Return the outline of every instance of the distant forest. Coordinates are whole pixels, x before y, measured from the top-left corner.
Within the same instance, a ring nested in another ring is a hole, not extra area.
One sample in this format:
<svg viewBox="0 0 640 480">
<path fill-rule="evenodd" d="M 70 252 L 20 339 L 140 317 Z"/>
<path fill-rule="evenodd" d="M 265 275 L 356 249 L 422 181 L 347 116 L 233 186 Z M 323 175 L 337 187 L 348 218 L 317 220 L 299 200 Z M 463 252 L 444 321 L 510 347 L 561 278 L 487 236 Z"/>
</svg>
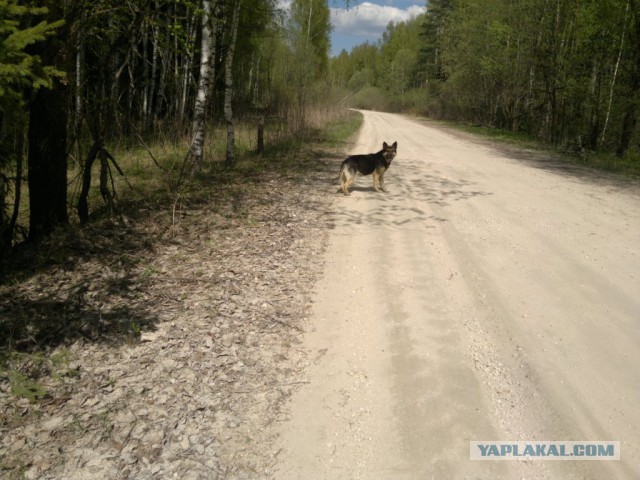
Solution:
<svg viewBox="0 0 640 480">
<path fill-rule="evenodd" d="M 407 22 L 389 25 L 378 43 L 358 45 L 349 53 L 344 51 L 331 61 L 331 73 L 337 84 L 348 87 L 354 94 L 353 104 L 358 107 L 395 111 L 410 111 L 436 118 L 527 133 L 555 145 L 573 144 L 576 148 L 613 152 L 622 158 L 632 149 L 637 156 L 636 129 L 640 88 L 640 8 L 636 0 L 428 0 L 426 13 Z"/>
</svg>

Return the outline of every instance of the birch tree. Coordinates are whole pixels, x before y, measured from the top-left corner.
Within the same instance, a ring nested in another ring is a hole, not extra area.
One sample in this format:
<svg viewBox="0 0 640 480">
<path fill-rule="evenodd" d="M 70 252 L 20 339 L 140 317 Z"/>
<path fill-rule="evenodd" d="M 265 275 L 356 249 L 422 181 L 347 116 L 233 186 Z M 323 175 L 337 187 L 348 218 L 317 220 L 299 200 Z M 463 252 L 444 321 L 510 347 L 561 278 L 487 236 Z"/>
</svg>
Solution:
<svg viewBox="0 0 640 480">
<path fill-rule="evenodd" d="M 198 85 L 195 98 L 192 127 L 192 139 L 190 148 L 191 164 L 190 168 L 201 168 L 203 163 L 206 126 L 206 113 L 211 87 L 211 83 L 215 74 L 215 61 L 214 57 L 216 46 L 216 33 L 217 23 L 214 16 L 215 3 L 211 0 L 203 0 L 202 5 L 203 9 L 201 29 L 201 55 Z"/>
<path fill-rule="evenodd" d="M 238 28 L 240 8 L 240 0 L 235 0 L 233 4 L 233 11 L 231 23 L 231 28 L 229 44 L 225 60 L 225 83 L 224 106 L 224 113 L 227 129 L 227 138 L 226 161 L 227 165 L 232 166 L 235 161 L 235 140 L 232 103 L 233 97 L 233 62 Z"/>
</svg>

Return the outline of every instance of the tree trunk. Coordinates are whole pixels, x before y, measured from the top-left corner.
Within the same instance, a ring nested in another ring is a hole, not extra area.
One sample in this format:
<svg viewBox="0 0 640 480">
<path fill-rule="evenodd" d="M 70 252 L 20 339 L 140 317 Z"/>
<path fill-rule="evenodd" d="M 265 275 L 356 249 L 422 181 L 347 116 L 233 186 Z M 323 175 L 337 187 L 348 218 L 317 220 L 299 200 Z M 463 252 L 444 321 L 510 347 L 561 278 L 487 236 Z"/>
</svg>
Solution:
<svg viewBox="0 0 640 480">
<path fill-rule="evenodd" d="M 215 66 L 214 57 L 216 37 L 215 24 L 213 16 L 213 4 L 211 0 L 203 0 L 202 36 L 201 45 L 201 51 L 200 74 L 194 108 L 192 129 L 193 131 L 193 137 L 190 152 L 191 150 L 193 168 L 198 168 L 202 166 L 204 153 L 205 129 L 205 116 L 211 82 L 214 76 L 214 70 Z"/>
<path fill-rule="evenodd" d="M 231 30 L 230 41 L 225 61 L 225 85 L 224 108 L 225 119 L 227 127 L 227 139 L 226 162 L 228 166 L 233 166 L 235 162 L 235 139 L 232 104 L 233 96 L 233 61 L 239 18 L 240 0 L 236 0 L 234 4 Z"/>
<path fill-rule="evenodd" d="M 85 34 L 81 26 L 81 28 L 77 36 L 75 47 L 75 99 L 73 123 L 73 135 L 77 142 L 79 149 L 79 133 L 82 115 L 83 105 L 83 89 L 84 47 L 84 42 Z M 82 26 L 84 19 L 80 23 Z"/>
<path fill-rule="evenodd" d="M 264 132 L 265 118 L 263 114 L 259 119 L 258 127 L 257 140 L 257 148 L 256 153 L 260 155 L 264 152 Z"/>
<path fill-rule="evenodd" d="M 23 157 L 25 144 L 24 143 L 24 132 L 20 132 L 17 142 L 16 157 L 16 171 L 15 190 L 13 212 L 8 227 L 9 241 L 8 243 L 10 248 L 13 240 L 13 234 L 18 218 L 20 207 L 23 173 Z"/>
<path fill-rule="evenodd" d="M 160 71 L 158 85 L 156 92 L 152 114 L 153 121 L 158 123 L 162 111 L 162 107 L 167 103 L 165 101 L 166 97 L 165 93 L 166 83 L 167 60 L 167 56 L 164 52 L 160 54 Z"/>
<path fill-rule="evenodd" d="M 149 73 L 150 63 L 148 60 L 148 44 L 149 28 L 145 22 L 143 25 L 142 55 L 143 86 L 142 97 L 142 126 L 145 131 L 147 127 L 147 120 L 149 96 L 149 89 L 150 77 Z"/>
<path fill-rule="evenodd" d="M 40 89 L 36 94 L 30 108 L 30 118 L 28 136 L 29 145 L 28 162 L 28 181 L 30 197 L 30 219 L 29 240 L 33 241 L 51 232 L 55 226 L 68 221 L 67 208 L 67 88 L 56 80 L 53 90 Z"/>
<path fill-rule="evenodd" d="M 144 127 L 145 131 L 151 131 L 155 117 L 154 119 L 157 82 L 158 59 L 159 55 L 157 26 L 153 25 L 150 28 L 152 48 L 152 59 L 150 67 L 150 86 L 147 93 L 145 119 L 145 123 Z M 155 2 L 156 8 L 159 8 Z"/>
<path fill-rule="evenodd" d="M 12 232 L 9 228 L 9 220 L 6 216 L 5 212 L 7 207 L 6 199 L 6 195 L 9 190 L 9 179 L 0 173 L 0 259 L 2 259 L 6 251 L 10 249 L 12 242 Z"/>
<path fill-rule="evenodd" d="M 640 14 L 636 0 L 630 0 L 630 5 L 632 9 L 632 17 L 635 24 L 635 29 L 632 34 L 636 38 L 633 38 L 633 47 L 634 61 L 630 76 L 629 87 L 630 91 L 629 99 L 624 117 L 621 137 L 616 154 L 620 158 L 624 157 L 631 143 L 637 122 L 637 112 L 640 99 Z"/>
<path fill-rule="evenodd" d="M 91 183 L 91 170 L 94 162 L 103 147 L 102 143 L 99 141 L 94 141 L 84 165 L 82 181 L 82 186 L 78 201 L 77 208 L 78 215 L 81 223 L 86 223 L 89 219 L 88 199 Z"/>
<path fill-rule="evenodd" d="M 181 126 L 184 121 L 188 90 L 191 78 L 191 74 L 193 59 L 193 41 L 191 40 L 194 36 L 195 13 L 190 13 L 187 25 L 187 35 L 188 41 L 185 54 L 186 58 L 181 65 L 183 73 L 180 85 L 181 90 L 176 100 L 178 119 Z M 175 78 L 180 78 L 178 74 Z M 176 51 L 178 51 L 177 46 L 176 42 Z"/>
<path fill-rule="evenodd" d="M 627 19 L 629 4 L 627 3 L 623 25 L 623 27 L 617 59 L 614 70 L 609 93 L 608 104 L 604 124 L 600 138 L 600 144 L 604 143 L 606 138 L 606 132 L 608 127 L 613 99 L 615 86 L 619 67 L 623 51 L 624 42 L 624 38 L 626 34 Z"/>
</svg>

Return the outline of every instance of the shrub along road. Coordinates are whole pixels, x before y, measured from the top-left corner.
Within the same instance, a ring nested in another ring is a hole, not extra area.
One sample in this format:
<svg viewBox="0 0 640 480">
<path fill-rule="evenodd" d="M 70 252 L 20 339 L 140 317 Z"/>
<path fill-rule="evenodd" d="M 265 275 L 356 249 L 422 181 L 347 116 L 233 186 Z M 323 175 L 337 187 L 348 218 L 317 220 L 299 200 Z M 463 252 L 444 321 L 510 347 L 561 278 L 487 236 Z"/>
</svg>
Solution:
<svg viewBox="0 0 640 480">
<path fill-rule="evenodd" d="M 385 178 L 389 193 L 374 193 L 371 177 L 358 177 L 352 196 L 337 198 L 323 276 L 317 287 L 304 345 L 309 353 L 308 381 L 293 397 L 290 418 L 279 425 L 280 439 L 276 478 L 386 479 L 393 478 L 637 478 L 640 474 L 640 349 L 640 243 L 639 184 L 569 165 L 542 153 L 505 148 L 395 115 L 364 111 L 365 121 L 353 154 L 379 151 L 383 142 L 398 141 L 398 154 Z M 620 440 L 622 460 L 585 462 L 470 462 L 469 442 L 475 440 Z"/>
</svg>

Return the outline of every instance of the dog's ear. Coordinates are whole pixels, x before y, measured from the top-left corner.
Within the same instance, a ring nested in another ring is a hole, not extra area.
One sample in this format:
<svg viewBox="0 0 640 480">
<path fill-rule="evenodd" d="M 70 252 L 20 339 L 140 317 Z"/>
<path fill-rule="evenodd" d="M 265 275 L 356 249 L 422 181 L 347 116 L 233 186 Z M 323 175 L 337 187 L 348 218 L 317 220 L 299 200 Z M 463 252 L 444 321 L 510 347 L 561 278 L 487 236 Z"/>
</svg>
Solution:
<svg viewBox="0 0 640 480">
<path fill-rule="evenodd" d="M 393 143 L 392 147 L 395 149 L 397 149 L 397 141 Z"/>
<path fill-rule="evenodd" d="M 385 142 L 383 142 L 383 149 L 387 150 L 386 149 L 388 148 L 388 144 Z"/>
</svg>

